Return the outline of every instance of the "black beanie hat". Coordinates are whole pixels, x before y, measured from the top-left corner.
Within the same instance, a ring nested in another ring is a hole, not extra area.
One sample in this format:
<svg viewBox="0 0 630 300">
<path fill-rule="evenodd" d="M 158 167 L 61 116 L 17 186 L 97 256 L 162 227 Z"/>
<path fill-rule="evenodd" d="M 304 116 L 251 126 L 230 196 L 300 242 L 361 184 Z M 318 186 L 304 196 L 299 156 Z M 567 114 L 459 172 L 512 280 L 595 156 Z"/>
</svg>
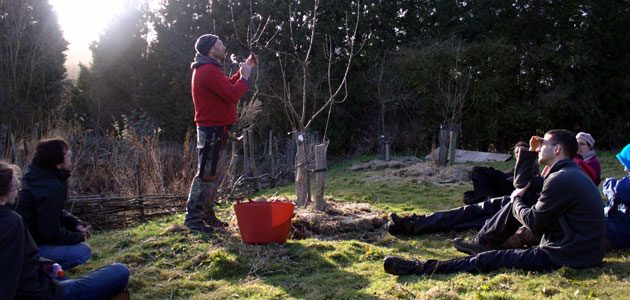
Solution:
<svg viewBox="0 0 630 300">
<path fill-rule="evenodd" d="M 218 39 L 218 36 L 211 34 L 204 34 L 198 38 L 195 44 L 195 49 L 198 53 L 202 55 L 207 56 L 209 51 L 214 45 Z"/>
</svg>

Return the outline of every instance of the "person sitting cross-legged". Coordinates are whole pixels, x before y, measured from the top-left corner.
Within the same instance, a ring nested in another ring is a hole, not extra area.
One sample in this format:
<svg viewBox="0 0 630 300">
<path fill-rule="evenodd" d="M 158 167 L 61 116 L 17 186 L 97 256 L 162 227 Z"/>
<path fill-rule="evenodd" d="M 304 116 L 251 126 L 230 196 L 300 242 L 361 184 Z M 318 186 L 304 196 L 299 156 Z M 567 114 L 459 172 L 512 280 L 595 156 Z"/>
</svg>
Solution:
<svg viewBox="0 0 630 300">
<path fill-rule="evenodd" d="M 608 198 L 604 208 L 606 232 L 605 241 L 607 250 L 622 249 L 630 248 L 630 210 L 627 209 L 630 207 L 630 174 L 619 179 L 613 178 L 605 178 L 602 190 L 603 194 Z M 541 237 L 536 237 L 530 229 L 522 225 L 515 234 L 505 243 L 501 246 L 508 248 L 521 248 L 537 244 Z M 630 168 L 630 144 L 628 144 L 617 156 L 623 167 L 625 172 L 628 173 Z M 460 248 L 469 254 L 474 254 L 466 251 L 472 249 L 487 250 L 487 247 L 476 245 L 472 247 L 464 242 L 463 247 L 461 241 L 457 240 L 454 244 L 456 248 Z M 580 142 L 578 138 L 578 147 Z"/>
<path fill-rule="evenodd" d="M 593 182 L 571 158 L 577 153 L 577 144 L 574 133 L 560 129 L 547 132 L 543 138 L 535 136 L 531 138 L 529 151 L 521 151 L 523 155 L 537 155 L 539 163 L 550 167 L 549 173 L 545 174 L 543 187 L 536 203 L 532 206 L 523 203 L 523 197 L 527 192 L 527 187 L 515 190 L 511 196 L 511 203 L 503 207 L 502 211 L 509 209 L 510 214 L 504 214 L 502 218 L 493 218 L 488 222 L 497 222 L 496 227 L 502 228 L 494 237 L 493 243 L 503 242 L 508 238 L 523 224 L 542 237 L 538 246 L 526 249 L 491 250 L 466 257 L 442 261 L 430 259 L 425 261 L 405 259 L 393 256 L 387 256 L 384 261 L 384 272 L 395 275 L 469 272 L 473 273 L 485 272 L 502 268 L 513 268 L 531 271 L 549 271 L 565 266 L 575 268 L 600 266 L 604 255 L 604 220 L 603 207 L 597 188 Z"/>
<path fill-rule="evenodd" d="M 60 138 L 41 140 L 37 145 L 34 157 L 22 177 L 23 186 L 20 192 L 16 210 L 22 217 L 39 248 L 40 255 L 57 262 L 66 270 L 84 263 L 91 257 L 91 248 L 83 242 L 90 236 L 90 226 L 68 211 L 64 210 L 64 206 L 68 199 L 68 181 L 72 167 L 72 152 L 67 142 Z"/>
</svg>

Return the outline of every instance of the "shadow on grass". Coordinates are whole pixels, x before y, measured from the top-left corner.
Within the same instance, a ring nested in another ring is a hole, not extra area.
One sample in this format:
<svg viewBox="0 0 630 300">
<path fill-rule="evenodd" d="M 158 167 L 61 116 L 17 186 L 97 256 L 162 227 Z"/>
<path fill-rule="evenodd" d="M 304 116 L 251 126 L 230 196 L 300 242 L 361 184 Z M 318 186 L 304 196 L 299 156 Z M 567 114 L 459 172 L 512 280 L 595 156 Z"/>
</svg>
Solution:
<svg viewBox="0 0 630 300">
<path fill-rule="evenodd" d="M 212 261 L 214 270 L 200 275 L 200 280 L 226 280 L 239 290 L 238 295 L 249 297 L 263 296 L 286 297 L 275 290 L 262 290 L 254 286 L 258 281 L 274 287 L 280 289 L 290 297 L 312 299 L 377 299 L 379 298 L 359 291 L 369 285 L 369 280 L 364 276 L 343 270 L 356 262 L 365 252 L 365 246 L 360 243 L 350 243 L 349 247 L 340 249 L 331 242 L 312 240 L 290 241 L 284 244 L 260 245 L 242 244 L 238 235 L 211 234 L 207 236 L 208 243 L 223 247 L 202 260 Z"/>
</svg>

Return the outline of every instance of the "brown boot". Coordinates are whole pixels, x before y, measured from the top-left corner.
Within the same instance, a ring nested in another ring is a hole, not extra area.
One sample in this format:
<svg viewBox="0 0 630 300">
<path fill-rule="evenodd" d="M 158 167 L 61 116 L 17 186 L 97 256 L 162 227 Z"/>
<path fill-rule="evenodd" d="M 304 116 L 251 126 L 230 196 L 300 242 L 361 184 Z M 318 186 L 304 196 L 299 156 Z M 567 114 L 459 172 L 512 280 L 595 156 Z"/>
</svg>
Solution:
<svg viewBox="0 0 630 300">
<path fill-rule="evenodd" d="M 203 212 L 203 219 L 206 224 L 211 227 L 217 228 L 228 227 L 228 223 L 222 221 L 217 218 L 215 213 L 213 209 L 208 209 Z"/>
</svg>

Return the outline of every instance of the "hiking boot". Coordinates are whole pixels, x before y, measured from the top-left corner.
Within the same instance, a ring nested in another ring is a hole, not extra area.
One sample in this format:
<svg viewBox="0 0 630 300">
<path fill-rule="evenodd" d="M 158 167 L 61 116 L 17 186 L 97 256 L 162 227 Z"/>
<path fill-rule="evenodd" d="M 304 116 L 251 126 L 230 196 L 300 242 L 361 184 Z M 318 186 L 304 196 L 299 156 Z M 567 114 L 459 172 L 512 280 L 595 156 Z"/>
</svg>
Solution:
<svg viewBox="0 0 630 300">
<path fill-rule="evenodd" d="M 196 231 L 206 233 L 210 233 L 214 230 L 212 229 L 214 228 L 207 226 L 201 222 L 193 222 L 187 223 L 189 222 L 184 222 L 184 225 L 190 229 L 192 231 Z"/>
<path fill-rule="evenodd" d="M 414 214 L 410 216 L 400 217 L 395 213 L 391 213 L 390 216 L 391 221 L 388 224 L 388 230 L 392 235 L 397 234 L 416 235 L 424 233 L 425 228 L 424 220 L 427 218 L 423 215 L 418 215 Z"/>
<path fill-rule="evenodd" d="M 208 226 L 216 228 L 228 227 L 228 223 L 222 221 L 217 218 L 215 213 L 213 209 L 210 209 L 203 212 L 202 215 L 204 221 Z"/>
<path fill-rule="evenodd" d="M 403 234 L 402 233 L 401 228 L 398 226 L 397 226 L 395 222 L 390 220 L 386 225 L 386 228 L 389 233 L 393 235 Z"/>
<path fill-rule="evenodd" d="M 221 221 L 218 218 L 214 217 L 212 218 L 206 219 L 205 222 L 208 226 L 216 228 L 221 228 L 228 227 L 229 225 L 228 223 Z"/>
<path fill-rule="evenodd" d="M 422 273 L 423 267 L 424 267 L 423 263 L 417 260 L 406 260 L 399 257 L 393 256 L 386 256 L 384 260 L 384 271 L 389 274 L 396 275 L 403 275 L 418 274 Z"/>
<path fill-rule="evenodd" d="M 453 246 L 459 251 L 473 256 L 478 254 L 482 252 L 493 250 L 493 248 L 482 243 L 476 238 L 470 240 L 466 240 L 462 238 L 456 238 L 453 242 Z"/>
</svg>

